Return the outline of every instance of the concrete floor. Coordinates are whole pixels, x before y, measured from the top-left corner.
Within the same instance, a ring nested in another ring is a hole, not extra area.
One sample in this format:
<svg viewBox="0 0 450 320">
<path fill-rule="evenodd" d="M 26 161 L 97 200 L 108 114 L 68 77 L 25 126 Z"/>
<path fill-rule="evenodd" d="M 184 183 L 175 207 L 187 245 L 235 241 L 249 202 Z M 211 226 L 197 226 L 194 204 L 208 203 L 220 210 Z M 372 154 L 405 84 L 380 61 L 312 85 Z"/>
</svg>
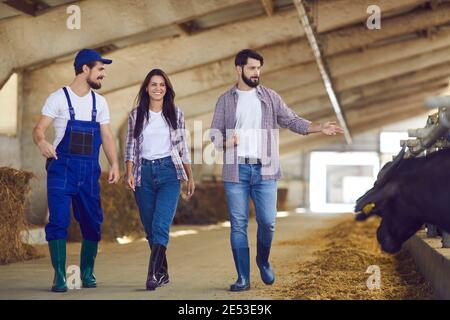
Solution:
<svg viewBox="0 0 450 320">
<path fill-rule="evenodd" d="M 313 258 L 312 253 L 316 248 L 312 245 L 302 247 L 300 256 L 298 245 L 283 245 L 283 243 L 314 237 L 315 232 L 331 227 L 344 220 L 349 219 L 349 215 L 331 215 L 291 214 L 287 217 L 278 218 L 271 259 L 276 275 L 276 283 L 272 286 L 267 286 L 262 283 L 255 261 L 256 225 L 254 221 L 249 224 L 249 236 L 251 247 L 251 280 L 252 290 L 239 293 L 227 292 L 228 287 L 235 279 L 236 275 L 229 242 L 229 227 L 208 228 L 196 226 L 174 226 L 170 231 L 194 230 L 198 233 L 171 238 L 167 252 L 171 284 L 151 292 L 145 290 L 145 284 L 149 253 L 148 244 L 144 241 L 137 241 L 123 245 L 112 243 L 101 242 L 95 270 L 99 287 L 91 289 L 70 290 L 66 293 L 53 293 L 49 290 L 51 285 L 53 274 L 48 254 L 44 258 L 13 264 L 0 266 L 0 299 L 175 299 L 193 299 L 197 300 L 218 299 L 283 299 L 283 288 L 289 284 L 289 274 L 300 263 Z M 67 265 L 78 264 L 80 244 L 75 243 L 68 246 L 68 254 Z M 41 251 L 46 251 L 44 246 Z"/>
</svg>

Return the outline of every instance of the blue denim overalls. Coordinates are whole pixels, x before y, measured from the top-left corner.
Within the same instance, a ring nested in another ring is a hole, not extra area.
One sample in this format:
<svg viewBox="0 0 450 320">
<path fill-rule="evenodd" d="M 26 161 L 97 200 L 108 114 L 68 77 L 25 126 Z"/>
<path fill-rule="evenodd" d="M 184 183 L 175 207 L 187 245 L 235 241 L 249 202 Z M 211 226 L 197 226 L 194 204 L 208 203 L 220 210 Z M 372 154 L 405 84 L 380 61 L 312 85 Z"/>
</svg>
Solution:
<svg viewBox="0 0 450 320">
<path fill-rule="evenodd" d="M 92 121 L 75 120 L 75 114 L 67 88 L 63 87 L 68 104 L 70 115 L 63 138 L 56 148 L 58 159 L 47 159 L 47 182 L 49 217 L 49 222 L 45 227 L 47 241 L 67 238 L 67 229 L 70 223 L 70 208 L 71 200 L 75 219 L 79 222 L 83 239 L 94 241 L 100 241 L 100 228 L 103 218 L 100 200 L 100 189 L 99 180 L 101 173 L 99 162 L 99 152 L 102 141 L 101 140 L 100 124 L 96 120 L 96 101 L 95 94 L 91 89 L 92 99 Z"/>
</svg>

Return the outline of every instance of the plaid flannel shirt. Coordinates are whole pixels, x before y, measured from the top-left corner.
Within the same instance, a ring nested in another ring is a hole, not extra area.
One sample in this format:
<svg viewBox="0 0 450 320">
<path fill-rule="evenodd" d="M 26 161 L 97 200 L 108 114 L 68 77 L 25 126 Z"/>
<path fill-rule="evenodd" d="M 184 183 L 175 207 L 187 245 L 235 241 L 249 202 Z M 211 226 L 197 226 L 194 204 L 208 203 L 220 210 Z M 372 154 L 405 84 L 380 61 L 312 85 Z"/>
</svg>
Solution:
<svg viewBox="0 0 450 320">
<path fill-rule="evenodd" d="M 278 130 L 279 126 L 300 134 L 307 135 L 309 126 L 311 122 L 300 117 L 292 111 L 275 91 L 258 84 L 256 88 L 258 98 L 261 100 L 262 116 L 262 121 L 261 125 L 262 133 L 262 163 L 261 174 L 263 180 L 276 179 L 281 179 L 281 172 L 279 163 Z M 236 86 L 234 86 L 219 97 L 215 109 L 211 126 L 210 137 L 215 146 L 219 150 L 224 150 L 223 155 L 222 180 L 229 182 L 239 182 L 239 168 L 237 158 L 237 147 L 223 148 L 223 139 L 230 139 L 234 133 L 236 124 L 236 113 L 238 98 L 238 94 L 236 91 Z"/>
</svg>

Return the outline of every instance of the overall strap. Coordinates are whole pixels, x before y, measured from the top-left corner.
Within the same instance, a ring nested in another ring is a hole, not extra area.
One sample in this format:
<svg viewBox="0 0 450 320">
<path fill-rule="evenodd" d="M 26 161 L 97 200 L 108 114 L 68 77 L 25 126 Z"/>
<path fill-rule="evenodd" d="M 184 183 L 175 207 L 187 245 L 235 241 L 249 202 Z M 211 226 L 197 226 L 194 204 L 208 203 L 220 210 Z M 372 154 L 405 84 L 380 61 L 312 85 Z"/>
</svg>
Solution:
<svg viewBox="0 0 450 320">
<path fill-rule="evenodd" d="M 73 108 L 71 102 L 68 91 L 66 87 L 64 87 L 62 88 L 65 94 L 67 102 L 69 107 L 69 111 L 71 120 L 75 120 L 75 113 Z"/>
<path fill-rule="evenodd" d="M 96 106 L 96 99 L 94 91 L 91 90 L 92 98 L 93 102 L 92 111 L 92 122 L 95 122 L 96 120 L 97 111 Z"/>
</svg>

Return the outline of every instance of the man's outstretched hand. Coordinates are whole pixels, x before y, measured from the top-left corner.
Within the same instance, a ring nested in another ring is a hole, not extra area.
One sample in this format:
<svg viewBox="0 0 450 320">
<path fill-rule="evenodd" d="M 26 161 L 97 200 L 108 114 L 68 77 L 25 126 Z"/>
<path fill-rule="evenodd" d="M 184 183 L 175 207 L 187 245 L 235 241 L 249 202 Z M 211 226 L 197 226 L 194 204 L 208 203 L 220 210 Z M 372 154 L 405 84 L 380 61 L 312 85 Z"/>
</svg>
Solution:
<svg viewBox="0 0 450 320">
<path fill-rule="evenodd" d="M 335 121 L 329 121 L 322 124 L 321 132 L 326 135 L 333 136 L 337 134 L 341 134 L 345 132 L 344 131 L 341 127 L 337 126 Z"/>
</svg>

